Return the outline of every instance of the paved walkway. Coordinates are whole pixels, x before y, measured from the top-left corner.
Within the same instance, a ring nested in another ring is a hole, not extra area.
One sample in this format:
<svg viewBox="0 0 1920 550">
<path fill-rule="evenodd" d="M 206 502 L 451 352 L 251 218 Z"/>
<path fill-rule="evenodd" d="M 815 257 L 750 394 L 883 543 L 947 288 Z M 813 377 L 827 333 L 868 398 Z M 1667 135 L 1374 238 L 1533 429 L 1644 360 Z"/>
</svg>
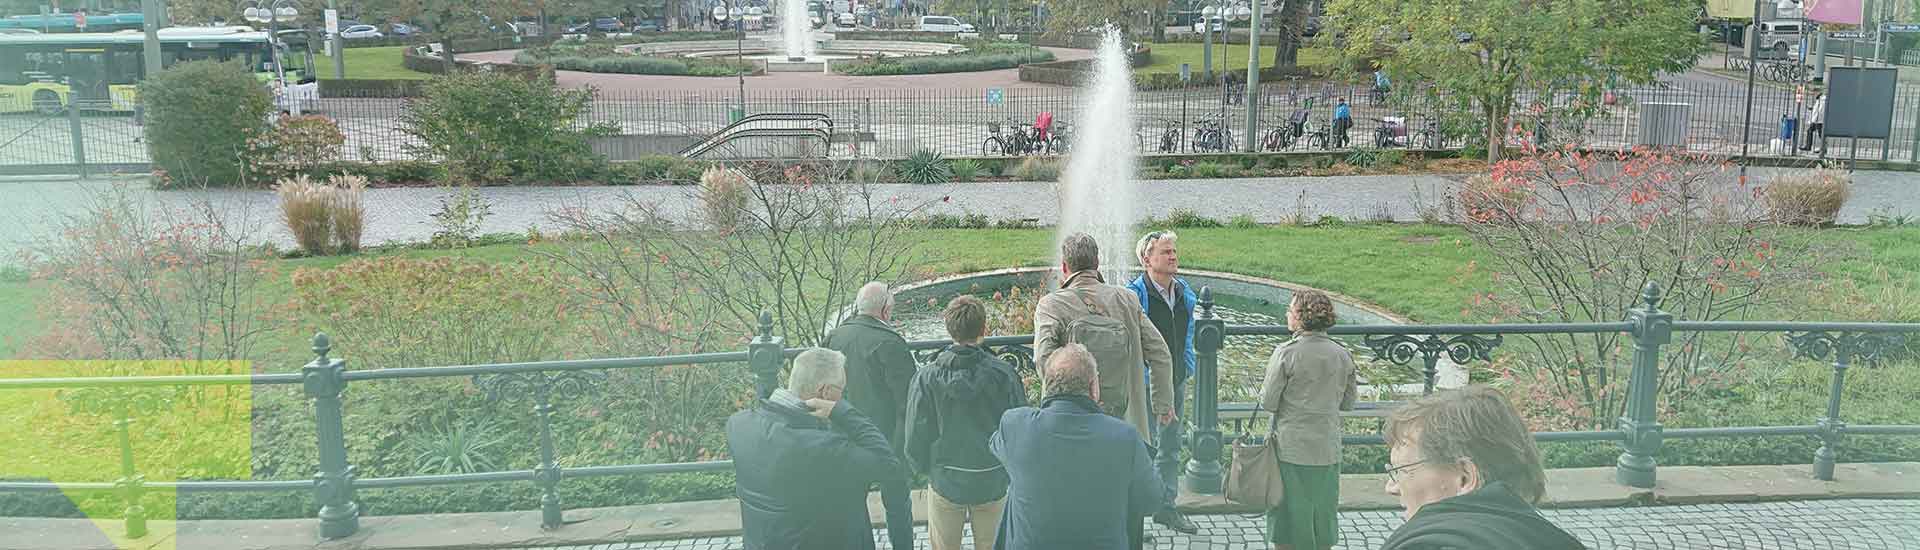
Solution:
<svg viewBox="0 0 1920 550">
<path fill-rule="evenodd" d="M 1142 205 L 1140 214 L 1164 217 L 1176 208 L 1223 220 L 1246 214 L 1263 223 L 1281 223 L 1300 213 L 1311 219 L 1326 215 L 1357 221 L 1419 221 L 1421 206 L 1437 207 L 1459 176 L 1421 175 L 1145 180 L 1140 196 L 1157 198 Z M 139 180 L 0 180 L 0 236 L 0 262 L 9 262 L 34 239 L 44 237 L 60 217 L 83 211 L 94 196 L 121 186 L 134 199 L 157 208 L 182 208 L 206 200 L 235 227 L 257 235 L 260 240 L 290 247 L 293 242 L 281 223 L 275 195 L 261 190 L 151 191 Z M 695 188 L 684 186 L 592 186 L 588 187 L 489 187 L 477 191 L 491 205 L 491 214 L 481 225 L 481 232 L 526 233 L 531 226 L 549 234 L 561 229 L 549 219 L 548 213 L 566 207 L 601 212 L 620 210 L 631 200 L 659 204 L 666 213 L 691 217 L 696 210 Z M 876 186 L 876 197 L 905 204 L 929 203 L 928 212 L 956 214 L 981 213 L 996 219 L 1032 218 L 1043 224 L 1054 224 L 1058 212 L 1051 183 L 886 184 Z M 450 191 L 443 188 L 400 188 L 367 190 L 365 245 L 427 241 L 435 230 L 431 215 Z M 1841 224 L 1865 224 L 1873 213 L 1920 216 L 1920 173 L 1863 171 L 1855 173 L 1853 193 L 1838 217 Z M 1754 168 L 1755 179 L 1763 181 L 1779 169 Z"/>
<path fill-rule="evenodd" d="M 1779 549 L 1870 550 L 1920 549 L 1920 500 L 1854 500 L 1844 500 L 1545 510 L 1543 515 L 1584 542 L 1590 550 Z M 1262 518 L 1237 515 L 1190 515 L 1201 530 L 1197 535 L 1181 535 L 1154 524 L 1148 533 L 1154 540 L 1146 547 L 1157 550 L 1218 550 L 1265 549 L 1265 524 Z M 1339 513 L 1341 543 L 1333 548 L 1349 550 L 1379 548 L 1394 529 L 1404 523 L 1400 511 L 1372 510 Z M 531 547 L 558 550 L 737 550 L 745 548 L 739 536 L 583 546 Z M 929 548 L 925 525 L 916 527 L 916 548 Z M 875 530 L 879 549 L 892 549 L 883 530 Z M 973 549 L 969 530 L 967 549 Z"/>
</svg>

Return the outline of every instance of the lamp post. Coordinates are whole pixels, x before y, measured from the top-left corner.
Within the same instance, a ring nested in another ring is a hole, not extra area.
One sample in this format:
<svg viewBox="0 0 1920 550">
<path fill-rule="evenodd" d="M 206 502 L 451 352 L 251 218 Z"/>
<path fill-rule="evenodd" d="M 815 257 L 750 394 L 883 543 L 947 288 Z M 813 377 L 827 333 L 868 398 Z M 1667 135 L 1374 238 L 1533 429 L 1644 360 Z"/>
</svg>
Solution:
<svg viewBox="0 0 1920 550">
<path fill-rule="evenodd" d="M 1203 34 L 1204 49 L 1203 54 L 1203 71 L 1205 80 L 1210 82 L 1214 79 L 1212 58 L 1213 46 L 1213 33 L 1212 20 L 1219 11 L 1214 5 L 1208 5 L 1201 10 L 1202 17 L 1201 22 L 1201 27 Z"/>
<path fill-rule="evenodd" d="M 277 36 L 278 27 L 281 22 L 292 24 L 298 20 L 298 5 L 292 0 L 274 0 L 270 3 L 260 0 L 248 0 L 243 3 L 242 15 L 247 21 L 269 25 L 268 43 L 279 92 L 288 100 L 291 115 L 299 116 L 301 112 L 299 101 L 292 97 L 292 92 L 287 83 L 280 50 L 282 46 Z"/>
</svg>

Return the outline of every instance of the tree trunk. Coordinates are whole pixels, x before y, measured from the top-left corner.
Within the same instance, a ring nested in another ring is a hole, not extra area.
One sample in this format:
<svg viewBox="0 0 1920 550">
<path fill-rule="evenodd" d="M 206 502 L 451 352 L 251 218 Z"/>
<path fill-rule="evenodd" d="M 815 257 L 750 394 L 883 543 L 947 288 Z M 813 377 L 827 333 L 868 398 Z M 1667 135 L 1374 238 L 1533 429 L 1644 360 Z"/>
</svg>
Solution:
<svg viewBox="0 0 1920 550">
<path fill-rule="evenodd" d="M 1152 15 L 1150 19 L 1153 30 L 1152 34 L 1153 42 L 1157 43 L 1161 43 L 1165 42 L 1166 21 L 1165 18 L 1166 7 L 1162 7 Z"/>
<path fill-rule="evenodd" d="M 1273 66 L 1277 72 L 1290 70 L 1297 66 L 1301 34 L 1305 28 L 1306 4 L 1309 0 L 1280 0 L 1284 2 L 1279 16 L 1280 24 L 1277 28 L 1280 35 L 1277 42 Z"/>
<path fill-rule="evenodd" d="M 446 74 L 454 74 L 458 69 L 455 56 L 454 38 L 451 33 L 443 33 L 442 41 L 443 51 L 443 59 L 446 65 Z"/>
<path fill-rule="evenodd" d="M 1483 111 L 1487 120 L 1487 151 L 1489 164 L 1497 162 L 1503 157 L 1504 149 L 1504 140 L 1507 129 L 1508 103 L 1506 99 L 1512 96 L 1509 94 L 1500 101 L 1486 101 L 1483 105 Z"/>
</svg>

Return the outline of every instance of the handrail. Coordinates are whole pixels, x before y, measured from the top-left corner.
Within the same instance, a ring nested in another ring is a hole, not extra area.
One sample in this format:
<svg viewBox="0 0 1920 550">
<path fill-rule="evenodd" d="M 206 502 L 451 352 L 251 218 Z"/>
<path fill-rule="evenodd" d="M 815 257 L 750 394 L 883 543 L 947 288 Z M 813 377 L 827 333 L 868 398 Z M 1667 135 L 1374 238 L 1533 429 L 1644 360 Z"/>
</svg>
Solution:
<svg viewBox="0 0 1920 550">
<path fill-rule="evenodd" d="M 1615 430 L 1532 433 L 1539 442 L 1618 441 L 1624 450 L 1616 467 L 1621 484 L 1649 487 L 1662 440 L 1720 437 L 1815 436 L 1823 443 L 1814 459 L 1815 478 L 1830 479 L 1843 435 L 1920 436 L 1920 425 L 1845 425 L 1839 414 L 1844 377 L 1852 361 L 1869 362 L 1904 342 L 1904 335 L 1920 333 L 1920 323 L 1717 321 L 1676 321 L 1656 308 L 1658 289 L 1649 289 L 1623 321 L 1586 323 L 1382 325 L 1339 325 L 1326 332 L 1338 336 L 1359 336 L 1377 359 L 1402 365 L 1423 361 L 1430 391 L 1442 357 L 1461 364 L 1488 360 L 1506 335 L 1617 334 L 1633 342 L 1633 368 L 1627 411 Z M 477 382 L 510 398 L 534 400 L 543 441 L 552 437 L 552 402 L 601 379 L 596 371 L 745 362 L 762 397 L 773 389 L 786 360 L 805 350 L 784 346 L 784 339 L 774 336 L 771 315 L 761 315 L 757 335 L 745 350 L 662 356 L 348 370 L 344 360 L 327 358 L 330 348 L 325 335 L 315 336 L 315 358 L 297 373 L 265 374 L 0 379 L 0 390 L 64 388 L 298 384 L 312 401 L 320 450 L 320 472 L 309 480 L 195 480 L 145 482 L 127 465 L 115 482 L 0 481 L 0 493 L 26 491 L 113 491 L 135 501 L 145 489 L 227 492 L 314 490 L 323 539 L 351 535 L 359 528 L 355 489 L 531 481 L 542 489 L 542 524 L 555 529 L 562 525 L 557 485 L 566 478 L 730 471 L 731 461 L 560 467 L 550 446 L 543 446 L 538 467 L 521 470 L 358 479 L 346 455 L 341 395 L 351 382 L 457 376 L 492 377 Z M 1783 334 L 1797 356 L 1833 361 L 1834 378 L 1826 414 L 1812 425 L 1664 429 L 1655 417 L 1653 370 L 1673 332 L 1767 332 Z M 1203 493 L 1218 487 L 1219 456 L 1227 441 L 1220 430 L 1221 416 L 1254 410 L 1254 403 L 1218 403 L 1218 354 L 1226 336 L 1291 334 L 1284 326 L 1228 325 L 1214 315 L 1210 289 L 1201 289 L 1195 332 L 1197 428 L 1189 438 L 1195 455 L 1186 467 L 1188 485 Z M 1032 369 L 1033 335 L 987 337 L 981 344 L 1024 369 Z M 718 137 L 797 134 L 831 138 L 823 129 L 754 129 L 729 131 Z M 945 340 L 919 340 L 906 343 L 921 362 L 952 342 Z M 1362 402 L 1355 406 L 1364 416 L 1381 416 L 1397 402 Z M 1348 445 L 1385 445 L 1381 434 L 1353 434 L 1341 438 Z M 121 453 L 130 457 L 131 449 L 123 438 Z"/>
<path fill-rule="evenodd" d="M 753 129 L 736 130 L 723 135 L 724 139 L 710 140 L 702 143 L 698 149 L 691 149 L 682 155 L 687 158 L 696 158 L 716 148 L 740 139 L 756 137 L 807 137 L 821 139 L 823 146 L 831 147 L 833 134 L 829 131 L 816 128 L 755 128 Z"/>
<path fill-rule="evenodd" d="M 751 114 L 731 123 L 710 135 L 705 139 L 682 149 L 678 154 L 683 157 L 692 157 L 732 140 L 727 136 L 738 128 L 752 124 L 774 121 L 793 121 L 821 123 L 825 126 L 824 130 L 830 136 L 835 128 L 834 122 L 830 116 L 823 113 L 777 112 Z M 807 129 L 812 127 L 803 126 L 799 128 L 787 127 L 791 129 Z"/>
</svg>

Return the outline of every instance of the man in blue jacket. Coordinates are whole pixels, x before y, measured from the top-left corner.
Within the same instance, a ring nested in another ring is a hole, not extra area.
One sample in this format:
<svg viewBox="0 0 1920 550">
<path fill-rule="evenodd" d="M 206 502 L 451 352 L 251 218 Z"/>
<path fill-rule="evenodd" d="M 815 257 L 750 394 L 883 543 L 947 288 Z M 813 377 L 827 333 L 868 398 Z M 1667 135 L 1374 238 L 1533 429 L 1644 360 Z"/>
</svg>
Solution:
<svg viewBox="0 0 1920 550">
<path fill-rule="evenodd" d="M 989 448 L 1005 467 L 1011 481 L 1002 521 L 998 548 L 1006 550 L 1118 550 L 1129 547 L 1128 524 L 1139 525 L 1137 518 L 1155 512 L 1160 507 L 1162 489 L 1146 444 L 1131 424 L 1106 414 L 1097 403 L 1099 382 L 1093 355 L 1079 344 L 1068 344 L 1051 353 L 1044 370 L 1049 394 L 1038 407 L 1022 407 L 1006 411 L 989 442 Z"/>
<path fill-rule="evenodd" d="M 1171 231 L 1155 231 L 1143 236 L 1135 246 L 1136 256 L 1144 272 L 1127 285 L 1139 298 L 1143 311 L 1173 352 L 1172 388 L 1174 420 L 1157 428 L 1157 465 L 1164 490 L 1163 509 L 1153 517 L 1155 522 L 1175 531 L 1187 534 L 1196 534 L 1199 528 L 1173 508 L 1178 491 L 1178 480 L 1181 468 L 1180 455 L 1183 433 L 1184 383 L 1193 373 L 1195 358 L 1193 345 L 1195 294 L 1184 280 L 1178 279 L 1177 235 Z"/>
</svg>

